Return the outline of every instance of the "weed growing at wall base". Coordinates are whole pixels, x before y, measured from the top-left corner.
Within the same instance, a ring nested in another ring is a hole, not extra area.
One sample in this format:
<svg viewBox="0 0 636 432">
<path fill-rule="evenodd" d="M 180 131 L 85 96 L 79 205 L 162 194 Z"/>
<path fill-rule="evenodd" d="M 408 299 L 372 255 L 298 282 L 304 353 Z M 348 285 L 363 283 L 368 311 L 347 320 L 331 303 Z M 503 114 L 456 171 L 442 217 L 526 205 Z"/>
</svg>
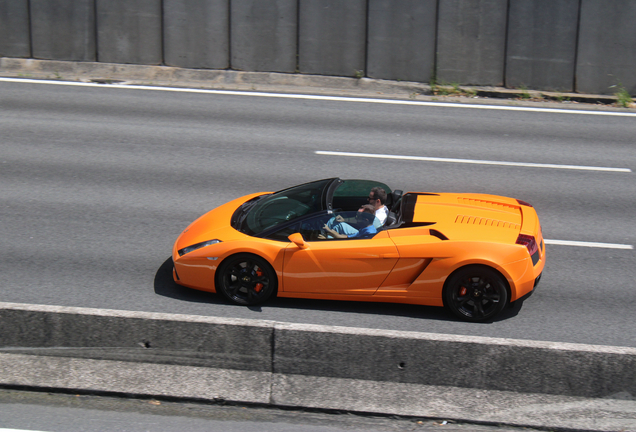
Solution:
<svg viewBox="0 0 636 432">
<path fill-rule="evenodd" d="M 445 84 L 447 83 L 438 83 L 432 80 L 430 84 L 432 94 L 442 96 L 474 96 L 477 92 L 473 89 L 467 89 L 463 88 L 457 83 Z"/>
<path fill-rule="evenodd" d="M 617 90 L 614 94 L 617 99 L 617 105 L 626 108 L 630 107 L 633 102 L 632 98 L 628 91 L 623 86 L 619 84 L 618 86 L 614 86 Z"/>
<path fill-rule="evenodd" d="M 529 100 L 531 97 L 526 86 L 522 85 L 522 86 L 518 88 L 522 91 L 520 95 L 518 96 L 523 100 Z"/>
<path fill-rule="evenodd" d="M 570 97 L 559 93 L 556 98 L 557 101 L 559 102 L 570 101 Z"/>
</svg>

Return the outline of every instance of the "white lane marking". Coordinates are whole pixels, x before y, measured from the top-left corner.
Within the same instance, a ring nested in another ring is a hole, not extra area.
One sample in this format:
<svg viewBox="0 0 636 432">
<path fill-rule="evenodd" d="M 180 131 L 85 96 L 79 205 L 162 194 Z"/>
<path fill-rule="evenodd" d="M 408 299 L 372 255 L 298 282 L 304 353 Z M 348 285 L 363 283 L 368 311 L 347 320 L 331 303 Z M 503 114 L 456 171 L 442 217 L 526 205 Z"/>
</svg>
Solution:
<svg viewBox="0 0 636 432">
<path fill-rule="evenodd" d="M 597 171 L 612 172 L 624 172 L 629 173 L 633 170 L 626 168 L 599 167 L 591 166 L 563 165 L 555 164 L 528 163 L 500 161 L 477 160 L 446 158 L 394 155 L 380 154 L 358 153 L 330 151 L 315 151 L 315 154 L 322 155 L 350 157 L 375 158 L 422 161 L 473 164 L 509 166 L 560 169 Z"/>
<path fill-rule="evenodd" d="M 16 429 L 12 429 L 0 428 L 0 432 L 44 432 L 42 431 L 28 430 Z"/>
<path fill-rule="evenodd" d="M 636 117 L 636 112 L 572 110 L 565 108 L 548 108 L 513 106 L 484 105 L 426 101 L 417 101 L 393 99 L 381 99 L 371 98 L 297 94 L 273 93 L 250 91 L 238 91 L 152 86 L 125 84 L 105 84 L 80 82 L 58 81 L 17 78 L 0 78 L 0 82 L 29 83 L 91 87 L 161 91 L 210 94 L 279 98 L 286 99 L 294 99 L 367 103 L 394 105 L 475 109 L 532 112 L 566 114 L 611 116 L 628 117 Z"/>
<path fill-rule="evenodd" d="M 570 246 L 583 247 L 600 248 L 617 249 L 630 250 L 634 249 L 633 245 L 623 244 L 602 243 L 596 242 L 571 241 L 559 240 L 547 239 L 543 239 L 546 245 L 557 245 Z"/>
</svg>

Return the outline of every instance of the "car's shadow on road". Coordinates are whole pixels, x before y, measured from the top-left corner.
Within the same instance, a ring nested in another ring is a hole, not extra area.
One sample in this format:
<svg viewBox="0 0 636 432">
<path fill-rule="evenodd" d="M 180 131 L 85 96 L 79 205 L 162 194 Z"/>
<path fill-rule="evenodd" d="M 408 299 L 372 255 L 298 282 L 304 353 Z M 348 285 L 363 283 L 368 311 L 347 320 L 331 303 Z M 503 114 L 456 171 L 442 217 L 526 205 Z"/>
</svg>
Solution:
<svg viewBox="0 0 636 432">
<path fill-rule="evenodd" d="M 200 303 L 221 304 L 226 303 L 220 298 L 214 294 L 183 287 L 174 282 L 172 274 L 173 264 L 172 258 L 168 258 L 160 267 L 155 274 L 154 283 L 154 289 L 156 294 L 169 298 L 196 303 Z"/>
<path fill-rule="evenodd" d="M 445 308 L 438 307 L 393 303 L 340 301 L 332 300 L 298 299 L 277 297 L 268 301 L 263 305 L 247 307 L 252 311 L 256 313 L 262 312 L 262 308 L 272 308 L 292 310 L 312 310 L 387 316 L 392 316 L 408 318 L 427 319 L 438 321 L 461 321 L 449 313 Z M 172 258 L 168 258 L 156 272 L 154 282 L 155 293 L 162 296 L 193 303 L 202 303 L 234 306 L 240 308 L 246 306 L 232 305 L 222 297 L 214 293 L 200 291 L 180 286 L 174 282 L 172 274 L 173 263 Z M 500 315 L 490 322 L 480 323 L 485 324 L 506 320 L 516 316 L 521 308 L 523 302 L 516 302 L 511 307 L 507 307 Z"/>
</svg>

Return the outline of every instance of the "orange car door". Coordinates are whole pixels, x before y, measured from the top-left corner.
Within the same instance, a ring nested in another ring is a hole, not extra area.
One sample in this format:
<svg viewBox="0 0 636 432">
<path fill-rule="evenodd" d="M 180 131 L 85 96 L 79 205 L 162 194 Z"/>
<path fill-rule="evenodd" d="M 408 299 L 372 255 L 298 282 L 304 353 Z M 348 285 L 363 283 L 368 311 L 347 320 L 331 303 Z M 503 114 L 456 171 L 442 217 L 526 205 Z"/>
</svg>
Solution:
<svg viewBox="0 0 636 432">
<path fill-rule="evenodd" d="M 283 267 L 283 291 L 288 292 L 347 294 L 373 294 L 386 278 L 399 258 L 395 244 L 388 236 L 386 232 L 381 232 L 370 239 L 355 239 L 312 241 L 306 243 L 304 250 L 292 243 L 286 248 Z"/>
</svg>

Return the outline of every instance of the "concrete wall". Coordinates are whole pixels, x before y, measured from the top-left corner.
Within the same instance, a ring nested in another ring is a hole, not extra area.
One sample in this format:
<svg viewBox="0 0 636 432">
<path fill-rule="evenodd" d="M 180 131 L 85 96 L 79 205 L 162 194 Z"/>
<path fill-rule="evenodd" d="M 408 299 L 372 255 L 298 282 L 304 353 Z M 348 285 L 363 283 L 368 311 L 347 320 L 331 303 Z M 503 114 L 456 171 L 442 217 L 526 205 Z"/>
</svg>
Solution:
<svg viewBox="0 0 636 432">
<path fill-rule="evenodd" d="M 437 71 L 436 78 L 439 83 L 450 83 L 503 86 L 504 82 L 505 42 L 508 0 L 441 0 L 439 4 L 438 38 L 437 49 Z"/>
<path fill-rule="evenodd" d="M 510 87 L 541 89 L 565 92 L 574 91 L 577 32 L 579 13 L 579 0 L 518 0 L 510 3 L 508 26 L 506 61 L 506 85 Z"/>
<path fill-rule="evenodd" d="M 299 10 L 298 25 L 299 29 L 298 46 L 298 63 L 300 72 L 304 73 L 324 75 L 351 76 L 361 75 L 365 74 L 367 0 L 299 0 Z"/>
<path fill-rule="evenodd" d="M 161 0 L 96 0 L 96 8 L 98 61 L 112 63 L 151 64 L 161 64 L 163 60 L 162 33 L 162 13 Z"/>
<path fill-rule="evenodd" d="M 298 0 L 273 0 L 266 2 L 259 0 L 233 0 L 231 18 L 231 59 L 232 69 L 251 71 L 295 72 L 297 67 L 298 11 Z"/>
<path fill-rule="evenodd" d="M 0 2 L 0 56 L 27 58 L 31 56 L 30 39 L 30 28 L 28 0 L 5 0 Z"/>
<path fill-rule="evenodd" d="M 198 68 L 225 69 L 229 67 L 229 0 L 163 0 L 163 27 L 164 61 L 166 65 L 188 68 Z"/>
<path fill-rule="evenodd" d="M 437 0 L 369 0 L 368 31 L 367 75 L 372 78 L 421 82 L 429 82 L 434 73 L 435 61 L 437 4 Z"/>
<path fill-rule="evenodd" d="M 96 61 L 95 28 L 95 0 L 76 0 L 72 2 L 65 0 L 30 0 L 30 4 L 32 48 L 32 54 L 33 58 L 78 61 Z"/>
<path fill-rule="evenodd" d="M 0 0 L 0 56 L 22 58 L 177 66 L 187 68 L 296 73 L 371 78 L 468 85 L 491 85 L 530 89 L 613 94 L 620 85 L 636 95 L 636 3 L 632 0 L 248 0 Z"/>
<path fill-rule="evenodd" d="M 577 90 L 582 92 L 603 93 L 615 91 L 615 86 L 621 85 L 633 95 L 636 95 L 636 24 L 636 2 L 632 0 L 582 0 L 577 63 Z"/>
<path fill-rule="evenodd" d="M 0 303 L 0 354 L 97 360 L 101 361 L 201 367 L 274 374 L 284 377 L 304 376 L 331 379 L 452 387 L 487 390 L 586 397 L 607 397 L 623 392 L 636 395 L 636 349 L 408 332 L 346 328 L 317 325 L 279 323 L 264 321 L 49 306 Z M 0 373 L 0 384 L 11 382 L 15 377 Z"/>
</svg>

